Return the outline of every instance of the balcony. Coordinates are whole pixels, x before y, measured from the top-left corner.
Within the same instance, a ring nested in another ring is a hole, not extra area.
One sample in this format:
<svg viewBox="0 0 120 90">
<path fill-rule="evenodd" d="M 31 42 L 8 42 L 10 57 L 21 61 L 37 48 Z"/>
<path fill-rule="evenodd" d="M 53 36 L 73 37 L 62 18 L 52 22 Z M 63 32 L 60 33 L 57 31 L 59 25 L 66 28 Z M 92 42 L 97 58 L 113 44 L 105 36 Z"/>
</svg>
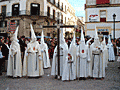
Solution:
<svg viewBox="0 0 120 90">
<path fill-rule="evenodd" d="M 47 16 L 47 14 L 42 11 L 39 12 L 35 14 L 31 14 L 31 11 L 27 10 L 22 10 L 20 11 L 19 12 L 19 13 L 13 15 L 13 13 L 12 12 L 8 12 L 6 13 L 6 17 L 13 16 L 28 15 L 29 15 L 33 16 L 35 15 L 42 16 Z"/>
<path fill-rule="evenodd" d="M 0 2 L 6 1 L 10 1 L 8 0 L 0 0 Z"/>
<path fill-rule="evenodd" d="M 6 17 L 10 17 L 23 16 L 40 16 L 49 17 L 47 18 L 52 19 L 56 21 L 57 21 L 58 17 L 56 17 L 56 14 L 52 15 L 50 13 L 41 11 L 40 10 L 39 15 L 38 14 L 36 15 L 31 15 L 31 12 L 28 10 L 22 10 L 18 12 L 20 13 L 16 15 L 12 15 L 12 12 L 6 12 Z M 1 16 L 0 18 L 2 18 Z"/>
</svg>

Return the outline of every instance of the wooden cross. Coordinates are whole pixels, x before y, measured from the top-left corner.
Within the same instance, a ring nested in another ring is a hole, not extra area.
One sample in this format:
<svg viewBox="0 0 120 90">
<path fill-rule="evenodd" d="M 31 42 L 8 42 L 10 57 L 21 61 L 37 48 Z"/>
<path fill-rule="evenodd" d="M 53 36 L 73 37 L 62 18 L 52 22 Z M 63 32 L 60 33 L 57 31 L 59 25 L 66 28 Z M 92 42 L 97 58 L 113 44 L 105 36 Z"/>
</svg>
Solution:
<svg viewBox="0 0 120 90">
<path fill-rule="evenodd" d="M 58 29 L 57 32 L 57 37 L 58 41 L 57 39 L 58 43 L 58 48 L 57 49 L 58 53 L 57 51 L 58 59 L 58 79 L 60 79 L 60 55 L 59 57 L 60 53 L 59 48 L 60 47 L 59 43 L 60 45 L 60 40 L 59 35 L 60 37 L 59 32 L 60 34 L 60 28 L 77 28 L 77 26 L 73 25 L 63 25 L 57 24 L 59 25 L 49 26 L 40 26 L 40 28 L 57 28 Z"/>
</svg>

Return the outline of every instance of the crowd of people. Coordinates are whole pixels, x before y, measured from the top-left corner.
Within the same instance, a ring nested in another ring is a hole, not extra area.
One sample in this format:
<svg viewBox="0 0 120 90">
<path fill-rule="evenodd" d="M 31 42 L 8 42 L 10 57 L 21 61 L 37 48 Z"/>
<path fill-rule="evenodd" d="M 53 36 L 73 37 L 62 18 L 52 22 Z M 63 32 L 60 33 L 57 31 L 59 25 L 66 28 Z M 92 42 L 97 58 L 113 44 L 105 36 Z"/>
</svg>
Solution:
<svg viewBox="0 0 120 90">
<path fill-rule="evenodd" d="M 12 37 L 13 38 L 7 37 L 5 40 L 4 36 L 0 41 L 1 46 L 0 47 L 0 62 L 0 75 L 2 75 L 2 67 L 4 67 L 4 71 L 7 71 L 7 75 L 15 77 L 20 76 L 18 77 L 27 76 L 32 76 L 32 77 L 36 76 L 40 76 L 44 75 L 44 71 L 43 68 L 48 68 L 51 67 L 51 71 L 51 75 L 55 75 L 56 77 L 58 75 L 57 58 L 57 39 L 55 38 L 45 38 L 42 31 L 42 37 L 40 38 L 36 38 L 34 31 L 31 24 L 31 38 L 28 38 L 24 36 L 18 37 L 20 38 L 17 37 L 18 27 L 17 27 L 16 31 Z M 105 38 L 100 42 L 97 34 L 95 31 L 95 37 L 93 38 L 84 38 L 83 32 L 81 32 L 81 38 L 75 38 L 75 33 L 73 38 L 69 39 L 64 39 L 63 34 L 61 29 L 60 38 L 60 77 L 64 80 L 74 80 L 77 78 L 85 78 L 89 77 L 100 78 L 104 78 L 105 76 L 105 69 L 107 66 L 108 60 L 110 61 L 114 61 L 115 59 L 115 55 L 117 55 L 120 53 L 118 52 L 120 45 L 120 40 L 119 38 L 115 40 L 115 42 L 109 38 L 109 39 Z M 52 61 L 52 68 L 50 64 L 50 63 L 51 59 Z M 113 53 L 110 52 L 112 51 Z"/>
</svg>

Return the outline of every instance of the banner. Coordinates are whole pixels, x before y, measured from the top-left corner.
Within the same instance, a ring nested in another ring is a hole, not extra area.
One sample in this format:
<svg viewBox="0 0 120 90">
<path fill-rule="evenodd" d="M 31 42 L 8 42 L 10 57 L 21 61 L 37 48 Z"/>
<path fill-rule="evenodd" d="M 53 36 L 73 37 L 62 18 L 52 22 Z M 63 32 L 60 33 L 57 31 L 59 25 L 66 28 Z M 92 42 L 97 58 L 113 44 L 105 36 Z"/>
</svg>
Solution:
<svg viewBox="0 0 120 90">
<path fill-rule="evenodd" d="M 16 22 L 8 22 L 7 25 L 7 31 L 10 32 L 15 32 L 16 28 L 17 27 Z"/>
<path fill-rule="evenodd" d="M 89 17 L 89 21 L 92 22 L 98 21 L 99 18 L 97 14 L 91 14 Z"/>
</svg>

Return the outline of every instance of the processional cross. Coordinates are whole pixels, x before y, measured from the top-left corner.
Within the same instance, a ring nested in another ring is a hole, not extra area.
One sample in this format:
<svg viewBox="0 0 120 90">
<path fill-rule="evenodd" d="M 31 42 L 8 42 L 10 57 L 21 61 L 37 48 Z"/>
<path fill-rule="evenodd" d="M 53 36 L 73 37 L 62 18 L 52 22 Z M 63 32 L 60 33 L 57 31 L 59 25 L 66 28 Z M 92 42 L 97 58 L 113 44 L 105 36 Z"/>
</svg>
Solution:
<svg viewBox="0 0 120 90">
<path fill-rule="evenodd" d="M 57 37 L 58 41 L 57 39 L 58 43 L 57 41 L 58 45 L 57 49 L 58 53 L 57 51 L 58 59 L 58 77 L 56 78 L 60 79 L 60 49 L 59 51 L 60 43 L 60 37 L 59 39 L 60 33 L 60 28 L 75 28 L 76 30 L 77 26 L 73 25 L 63 25 L 57 24 L 59 25 L 49 26 L 40 26 L 41 30 L 43 28 L 57 28 Z"/>
</svg>

